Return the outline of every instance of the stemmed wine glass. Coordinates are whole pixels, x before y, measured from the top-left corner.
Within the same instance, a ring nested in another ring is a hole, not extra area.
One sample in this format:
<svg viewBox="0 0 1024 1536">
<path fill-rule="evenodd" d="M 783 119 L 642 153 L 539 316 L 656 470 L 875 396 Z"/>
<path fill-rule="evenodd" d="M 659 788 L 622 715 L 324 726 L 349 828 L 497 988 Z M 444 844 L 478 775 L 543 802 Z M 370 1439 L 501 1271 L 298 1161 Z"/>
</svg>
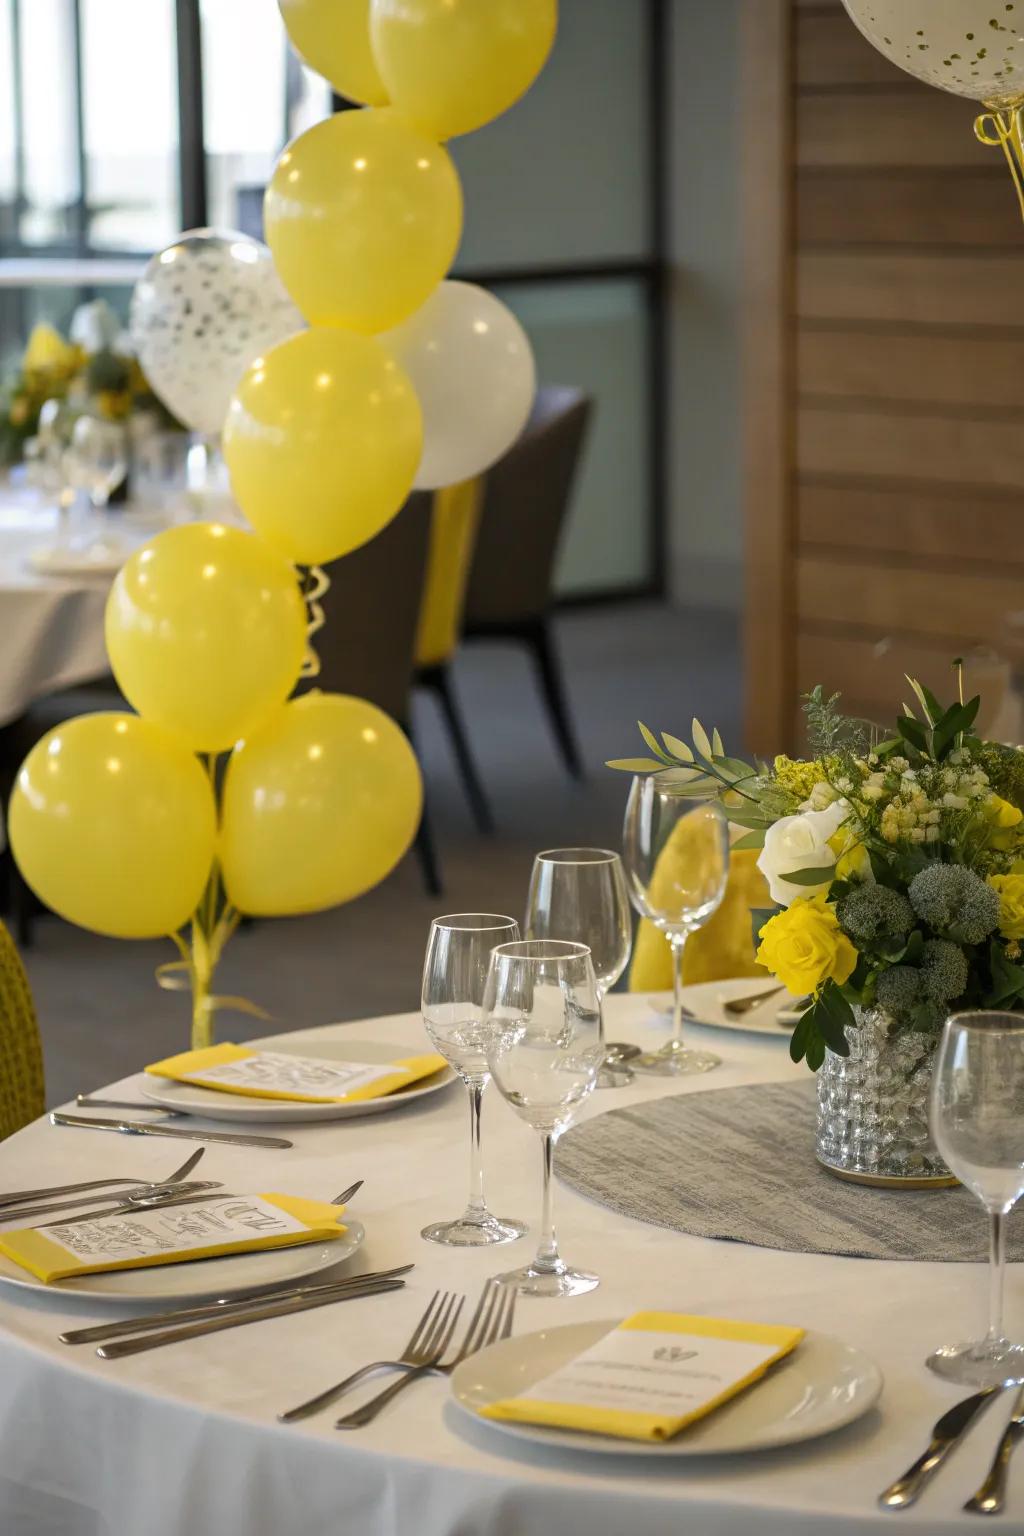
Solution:
<svg viewBox="0 0 1024 1536">
<path fill-rule="evenodd" d="M 551 1180 L 554 1144 L 596 1085 L 603 1057 L 597 984 L 589 950 L 584 944 L 554 940 L 530 940 L 501 944 L 493 950 L 484 1003 L 487 1062 L 500 1093 L 526 1122 L 541 1133 L 543 1148 L 543 1210 L 541 1238 L 535 1259 L 527 1266 L 498 1277 L 526 1295 L 545 1297 L 576 1295 L 598 1286 L 598 1276 L 569 1268 L 559 1255 L 553 1221 Z"/>
<path fill-rule="evenodd" d="M 1024 1192 L 1024 1015 L 994 1011 L 957 1013 L 947 1021 L 934 1070 L 931 1107 L 931 1126 L 935 1143 L 952 1172 L 978 1197 L 990 1216 L 990 1302 L 988 1331 L 983 1340 L 939 1347 L 928 1359 L 926 1364 L 939 1375 L 957 1383 L 982 1387 L 1024 1382 L 1024 1345 L 1008 1341 L 1003 1330 L 1003 1303 L 1006 1217 Z"/>
<path fill-rule="evenodd" d="M 543 851 L 535 856 L 527 904 L 525 937 L 565 939 L 583 943 L 591 950 L 600 1006 L 606 993 L 621 976 L 629 960 L 633 940 L 629 900 L 620 855 L 610 850 L 589 848 L 566 848 Z M 624 1064 L 629 1057 L 641 1054 L 635 1045 L 606 1045 L 602 1010 L 601 1040 L 605 1055 L 597 1087 L 620 1087 L 632 1080 L 632 1072 Z"/>
<path fill-rule="evenodd" d="M 634 778 L 627 806 L 624 830 L 624 860 L 631 900 L 641 916 L 649 919 L 666 937 L 672 949 L 674 973 L 673 1036 L 661 1050 L 637 1056 L 631 1064 L 638 1070 L 665 1076 L 705 1072 L 721 1064 L 718 1055 L 684 1046 L 682 1035 L 682 993 L 683 953 L 687 937 L 705 924 L 722 902 L 729 870 L 728 824 L 722 810 L 713 802 L 696 802 L 688 794 L 688 780 L 673 769 Z"/>
<path fill-rule="evenodd" d="M 481 1246 L 512 1241 L 526 1233 L 525 1223 L 493 1216 L 484 1200 L 481 1152 L 481 1114 L 483 1093 L 491 1077 L 484 1045 L 483 1006 L 492 949 L 502 942 L 520 938 L 517 920 L 500 914 L 467 913 L 440 917 L 432 922 L 426 952 L 422 985 L 422 1018 L 431 1041 L 462 1079 L 468 1088 L 471 1120 L 470 1191 L 468 1206 L 461 1218 L 429 1224 L 420 1235 L 431 1241 L 454 1246 Z"/>
<path fill-rule="evenodd" d="M 65 477 L 70 485 L 87 492 L 95 512 L 102 515 L 112 494 L 126 477 L 128 463 L 127 435 L 123 426 L 86 413 L 75 420 L 63 457 Z"/>
</svg>

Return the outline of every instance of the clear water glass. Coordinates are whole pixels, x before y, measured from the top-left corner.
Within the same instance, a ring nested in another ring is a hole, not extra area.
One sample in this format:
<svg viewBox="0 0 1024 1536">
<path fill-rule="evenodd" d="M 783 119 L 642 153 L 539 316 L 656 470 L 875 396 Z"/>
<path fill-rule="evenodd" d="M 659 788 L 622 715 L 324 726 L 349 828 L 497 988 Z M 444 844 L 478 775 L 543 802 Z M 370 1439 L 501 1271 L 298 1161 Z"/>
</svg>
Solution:
<svg viewBox="0 0 1024 1536">
<path fill-rule="evenodd" d="M 960 1384 L 982 1387 L 1024 1382 L 1024 1346 L 1006 1338 L 1003 1323 L 1006 1217 L 1024 1192 L 1024 1015 L 993 1011 L 979 1011 L 954 1014 L 946 1023 L 933 1074 L 931 1122 L 934 1141 L 949 1168 L 985 1207 L 990 1219 L 989 1329 L 981 1340 L 939 1347 L 926 1362 L 938 1375 Z"/>
<path fill-rule="evenodd" d="M 627 805 L 624 829 L 624 861 L 630 897 L 640 915 L 650 920 L 669 942 L 673 957 L 674 1001 L 672 1038 L 662 1049 L 637 1056 L 631 1064 L 637 1070 L 663 1076 L 707 1072 L 721 1063 L 717 1055 L 685 1046 L 683 1038 L 682 978 L 684 949 L 688 937 L 707 922 L 723 900 L 729 869 L 728 822 L 717 803 L 696 801 L 687 794 L 688 776 L 674 769 L 634 778 Z"/>
<path fill-rule="evenodd" d="M 541 851 L 535 858 L 530 882 L 524 933 L 527 938 L 554 938 L 582 943 L 591 949 L 600 1006 L 607 991 L 619 980 L 629 961 L 632 945 L 632 925 L 629 898 L 620 856 L 614 851 L 591 848 L 566 848 Z M 601 1038 L 605 1053 L 598 1088 L 626 1086 L 633 1076 L 625 1061 L 640 1053 L 636 1046 L 619 1044 L 608 1046 L 605 1041 L 602 1011 Z"/>
<path fill-rule="evenodd" d="M 432 921 L 424 965 L 421 1004 L 423 1021 L 431 1041 L 467 1085 L 470 1110 L 470 1193 L 466 1209 L 460 1218 L 429 1224 L 420 1234 L 427 1240 L 451 1246 L 482 1246 L 513 1241 L 524 1234 L 527 1226 L 518 1220 L 497 1218 L 488 1209 L 484 1195 L 481 1138 L 482 1097 L 490 1079 L 484 1036 L 484 998 L 492 951 L 499 943 L 520 938 L 517 920 L 500 914 L 468 913 L 440 917 Z"/>
<path fill-rule="evenodd" d="M 101 514 L 106 508 L 110 497 L 124 479 L 128 469 L 128 443 L 126 429 L 118 423 L 89 415 L 80 415 L 74 424 L 63 457 L 65 477 L 70 485 L 87 493 L 95 511 Z"/>
<path fill-rule="evenodd" d="M 553 1218 L 552 1176 L 554 1145 L 595 1087 L 603 1059 L 598 988 L 588 946 L 557 940 L 527 940 L 502 944 L 493 950 L 484 1004 L 488 1064 L 498 1090 L 519 1116 L 541 1134 L 543 1153 L 543 1210 L 541 1236 L 537 1254 L 529 1265 L 498 1277 L 524 1294 L 548 1298 L 585 1293 L 600 1284 L 597 1275 L 568 1267 L 559 1254 Z"/>
</svg>

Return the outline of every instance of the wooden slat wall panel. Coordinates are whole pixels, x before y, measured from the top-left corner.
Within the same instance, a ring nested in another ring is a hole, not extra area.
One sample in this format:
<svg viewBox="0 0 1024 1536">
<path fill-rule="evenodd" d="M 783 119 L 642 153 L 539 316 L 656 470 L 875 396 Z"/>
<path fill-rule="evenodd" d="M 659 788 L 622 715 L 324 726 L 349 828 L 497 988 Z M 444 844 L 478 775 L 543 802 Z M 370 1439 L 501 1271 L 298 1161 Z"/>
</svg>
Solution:
<svg viewBox="0 0 1024 1536">
<path fill-rule="evenodd" d="M 907 75 L 871 46 L 851 47 L 849 36 L 850 20 L 839 5 L 826 9 L 805 10 L 796 21 L 796 71 L 801 89 L 842 86 L 888 86 L 905 92 L 912 84 Z"/>
<path fill-rule="evenodd" d="M 991 326 L 1001 330 L 1024 327 L 1024 254 L 968 255 L 939 252 L 896 254 L 892 252 L 845 254 L 814 250 L 797 255 L 797 312 L 800 318 L 942 326 Z"/>
<path fill-rule="evenodd" d="M 804 408 L 798 414 L 797 466 L 801 472 L 822 475 L 874 475 L 911 482 L 953 482 L 970 487 L 1024 489 L 1024 432 L 1018 420 L 902 415 L 891 412 Z M 1024 537 L 1024 515 L 1018 518 L 1019 536 Z"/>
<path fill-rule="evenodd" d="M 1000 155 L 973 171 L 941 169 L 911 171 L 901 170 L 801 170 L 796 179 L 797 242 L 801 246 L 890 245 L 949 248 L 991 246 L 1020 248 L 1022 235 L 1020 213 Z"/>
<path fill-rule="evenodd" d="M 979 575 L 958 567 L 936 571 L 804 555 L 797 562 L 799 612 L 803 630 L 811 626 L 847 627 L 855 637 L 871 639 L 902 635 L 926 636 L 950 644 L 956 652 L 963 646 L 982 644 L 1002 634 L 1007 615 L 1024 607 L 1024 580 L 1018 575 Z"/>
<path fill-rule="evenodd" d="M 976 111 L 971 103 L 922 87 L 904 94 L 821 93 L 800 97 L 796 103 L 797 163 L 799 167 L 960 167 L 985 169 L 998 152 L 979 143 L 971 129 Z"/>
<path fill-rule="evenodd" d="M 804 395 L 878 398 L 880 390 L 888 401 L 951 405 L 979 412 L 988 406 L 1019 411 L 1024 418 L 1024 335 L 1014 339 L 913 333 L 804 327 L 797 338 L 797 364 L 800 389 Z"/>
<path fill-rule="evenodd" d="M 913 81 L 885 61 L 858 32 L 837 0 L 790 0 L 794 27 L 790 83 L 793 216 L 790 226 L 793 362 L 787 399 L 793 460 L 786 555 L 796 575 L 792 599 L 778 609 L 788 630 L 776 654 L 790 660 L 780 699 L 818 681 L 841 690 L 853 706 L 888 717 L 899 701 L 904 670 L 935 680 L 942 693 L 949 658 L 977 646 L 1008 647 L 1006 614 L 1024 610 L 1024 228 L 1002 156 L 975 141 L 973 104 Z M 781 711 L 780 734 L 798 731 L 792 714 Z"/>
<path fill-rule="evenodd" d="M 920 562 L 923 551 L 933 564 L 948 563 L 949 569 L 981 565 L 997 573 L 1016 567 L 1022 571 L 1022 608 L 1024 604 L 1024 510 L 1019 496 L 1014 493 L 985 497 L 944 487 L 884 489 L 874 480 L 861 479 L 854 483 L 838 484 L 804 479 L 796 488 L 798 543 L 806 550 L 848 550 L 881 561 L 890 558 L 903 564 Z"/>
</svg>

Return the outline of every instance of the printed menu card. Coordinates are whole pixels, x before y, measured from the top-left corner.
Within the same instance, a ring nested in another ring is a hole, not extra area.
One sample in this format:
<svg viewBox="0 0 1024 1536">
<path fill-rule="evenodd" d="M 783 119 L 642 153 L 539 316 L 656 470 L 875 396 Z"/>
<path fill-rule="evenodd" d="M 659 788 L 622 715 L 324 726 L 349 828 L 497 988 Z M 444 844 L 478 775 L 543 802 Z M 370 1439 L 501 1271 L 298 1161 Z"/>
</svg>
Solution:
<svg viewBox="0 0 1024 1536">
<path fill-rule="evenodd" d="M 145 1067 L 147 1073 L 219 1091 L 257 1097 L 317 1103 L 348 1103 L 386 1096 L 446 1067 L 443 1056 L 427 1053 L 382 1064 L 300 1056 L 282 1052 L 264 1051 L 226 1043 L 207 1048 L 183 1053 Z"/>
<path fill-rule="evenodd" d="M 346 1230 L 340 1219 L 343 1207 L 280 1194 L 214 1196 L 200 1203 L 149 1209 L 115 1216 L 73 1218 L 44 1228 L 20 1229 L 0 1234 L 0 1253 L 48 1284 L 73 1276 L 124 1269 L 174 1263 L 240 1252 L 275 1248 L 340 1238 Z"/>
<path fill-rule="evenodd" d="M 588 1431 L 641 1440 L 667 1440 L 759 1379 L 772 1364 L 793 1350 L 805 1334 L 801 1328 L 747 1323 L 664 1312 L 638 1312 L 620 1324 L 591 1347 L 513 1397 L 494 1402 L 480 1410 L 483 1417 Z"/>
</svg>

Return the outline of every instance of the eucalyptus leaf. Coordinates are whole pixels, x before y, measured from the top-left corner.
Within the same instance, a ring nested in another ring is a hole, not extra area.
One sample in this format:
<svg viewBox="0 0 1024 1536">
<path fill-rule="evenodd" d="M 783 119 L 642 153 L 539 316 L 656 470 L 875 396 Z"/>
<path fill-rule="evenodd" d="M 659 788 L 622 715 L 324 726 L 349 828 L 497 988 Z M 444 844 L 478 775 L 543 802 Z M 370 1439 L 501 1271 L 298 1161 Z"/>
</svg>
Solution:
<svg viewBox="0 0 1024 1536">
<path fill-rule="evenodd" d="M 779 872 L 779 878 L 796 885 L 812 887 L 830 883 L 835 873 L 835 865 L 801 869 L 789 872 Z"/>
<path fill-rule="evenodd" d="M 731 844 L 731 852 L 744 851 L 763 848 L 765 840 L 765 829 L 751 830 Z"/>
<path fill-rule="evenodd" d="M 689 745 L 668 732 L 662 732 L 662 739 L 668 751 L 684 763 L 692 763 L 695 757 Z"/>
<path fill-rule="evenodd" d="M 711 744 L 706 733 L 699 720 L 695 716 L 692 722 L 692 733 L 694 746 L 697 752 L 703 756 L 705 760 L 710 761 L 713 756 Z"/>
<path fill-rule="evenodd" d="M 642 722 L 638 722 L 638 727 L 645 743 L 659 760 L 666 765 L 672 766 L 672 759 L 662 748 L 653 732 Z"/>
<path fill-rule="evenodd" d="M 662 770 L 664 764 L 660 761 L 644 758 L 626 758 L 615 760 L 607 760 L 605 766 L 613 769 L 639 774 Z"/>
<path fill-rule="evenodd" d="M 725 753 L 724 744 L 717 728 L 714 728 L 712 735 L 712 747 L 713 753 L 716 757 L 724 757 Z"/>
</svg>

